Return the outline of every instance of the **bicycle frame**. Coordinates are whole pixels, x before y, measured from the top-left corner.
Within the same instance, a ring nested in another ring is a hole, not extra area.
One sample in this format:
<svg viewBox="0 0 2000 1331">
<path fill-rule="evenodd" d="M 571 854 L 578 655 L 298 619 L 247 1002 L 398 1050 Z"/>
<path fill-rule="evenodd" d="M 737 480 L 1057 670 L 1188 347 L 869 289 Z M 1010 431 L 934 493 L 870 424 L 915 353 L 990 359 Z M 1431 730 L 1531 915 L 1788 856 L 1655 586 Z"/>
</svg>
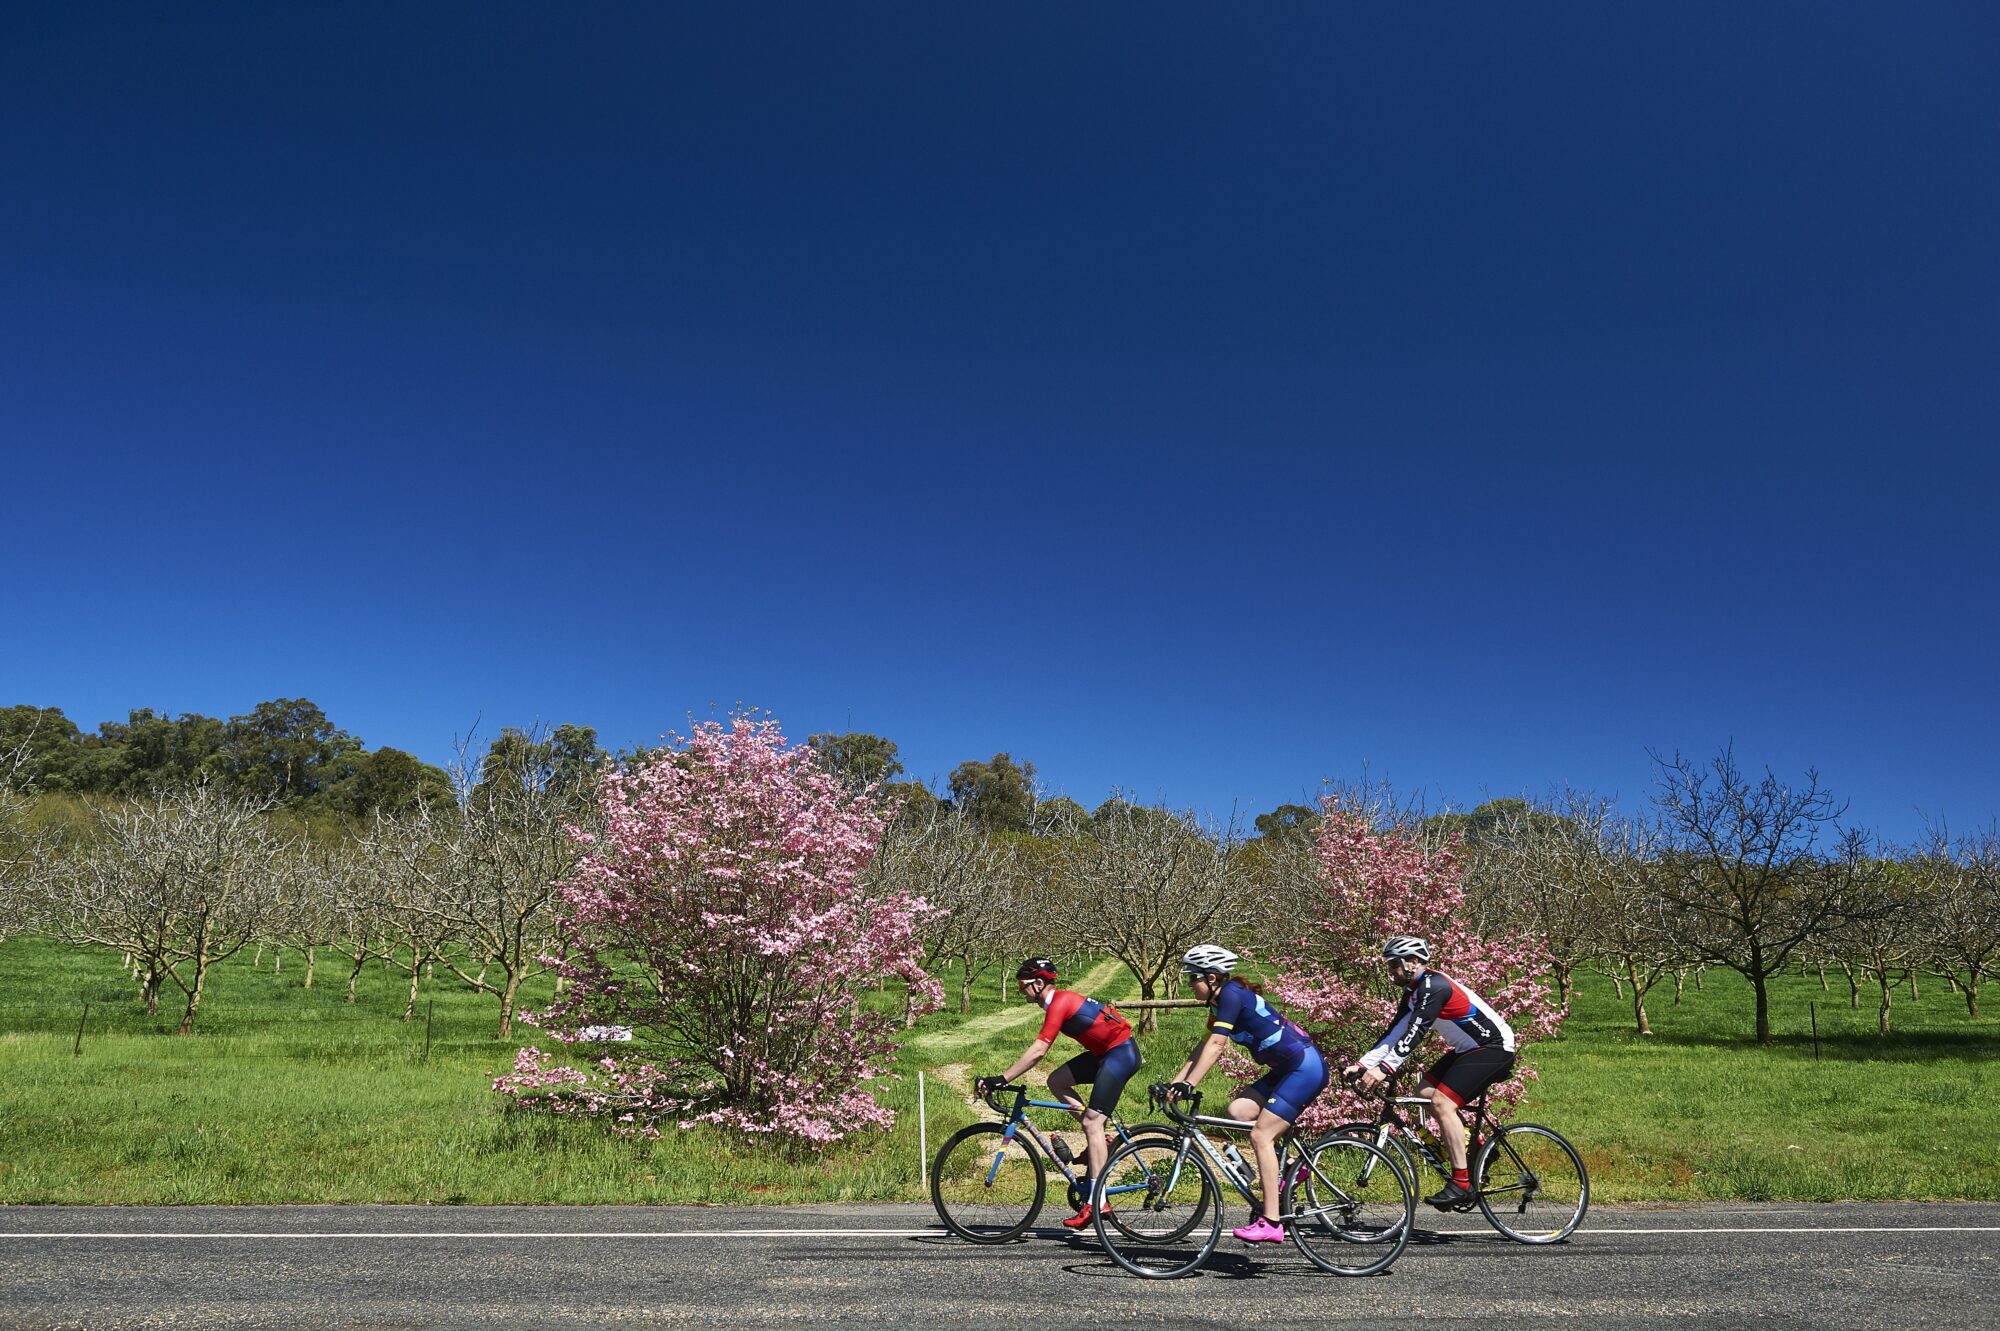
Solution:
<svg viewBox="0 0 2000 1331">
<path fill-rule="evenodd" d="M 1025 1129 L 1025 1136 L 1048 1162 L 1052 1163 L 1070 1186 L 1075 1187 L 1080 1183 L 1081 1175 L 1051 1149 L 1049 1142 L 1025 1113 L 1030 1108 L 1054 1109 L 1073 1115 L 1076 1111 L 1067 1103 L 1029 1099 L 1026 1087 L 1000 1087 L 984 1097 L 988 1105 L 1004 1117 L 1003 1142 L 1012 1143 L 1019 1141 Z M 1120 1119 L 1107 1118 L 1107 1152 L 1130 1142 L 1131 1138 Z M 994 1097 L 1007 1090 L 1013 1091 L 1014 1102 L 1010 1110 L 1002 1110 Z M 986 1181 L 990 1186 L 999 1169 L 1004 1155 L 1004 1145 L 989 1168 Z"/>
<path fill-rule="evenodd" d="M 1201 1096 L 1197 1091 L 1190 1102 L 1190 1109 L 1182 1113 L 1171 1102 L 1160 1101 L 1163 1112 L 1181 1128 L 1179 1146 L 1165 1184 L 1170 1188 L 1178 1184 L 1191 1147 L 1199 1147 L 1219 1178 L 1226 1181 L 1252 1209 L 1261 1207 L 1261 1198 L 1237 1177 L 1234 1167 L 1203 1129 L 1212 1128 L 1232 1132 L 1247 1132 L 1256 1125 L 1252 1122 L 1215 1116 L 1205 1116 L 1198 1113 Z M 1279 1177 L 1283 1176 L 1291 1155 L 1298 1149 L 1294 1130 L 1288 1129 L 1276 1142 Z M 1119 1187 L 1109 1186 L 1108 1181 L 1102 1190 L 1107 1203 L 1118 1194 L 1149 1190 L 1148 1185 L 1135 1184 Z M 1279 1218 L 1281 1222 L 1297 1218 L 1288 1214 Z"/>
</svg>

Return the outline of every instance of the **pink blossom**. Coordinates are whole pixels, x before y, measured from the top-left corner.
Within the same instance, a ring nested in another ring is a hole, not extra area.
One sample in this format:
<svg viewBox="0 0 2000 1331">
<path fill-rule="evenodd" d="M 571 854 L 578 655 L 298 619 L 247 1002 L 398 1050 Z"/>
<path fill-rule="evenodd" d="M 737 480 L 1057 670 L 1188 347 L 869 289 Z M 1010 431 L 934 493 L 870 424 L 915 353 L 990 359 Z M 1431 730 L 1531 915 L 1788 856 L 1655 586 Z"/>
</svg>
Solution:
<svg viewBox="0 0 2000 1331">
<path fill-rule="evenodd" d="M 1316 845 L 1323 891 L 1300 926 L 1271 949 L 1270 960 L 1282 979 L 1272 984 L 1271 993 L 1288 1014 L 1308 1028 L 1331 1063 L 1345 1064 L 1369 1048 L 1389 1023 L 1400 995 L 1380 963 L 1380 943 L 1393 934 L 1412 934 L 1429 940 L 1435 967 L 1476 991 L 1504 1015 L 1517 1033 L 1522 1051 L 1514 1078 L 1492 1090 L 1491 1108 L 1504 1118 L 1536 1076 L 1527 1056 L 1528 1046 L 1555 1033 L 1568 1011 L 1546 981 L 1553 964 L 1542 943 L 1530 936 L 1482 937 L 1463 920 L 1462 866 L 1455 846 L 1427 847 L 1407 829 L 1379 829 L 1364 816 L 1327 799 Z M 1373 1106 L 1336 1084 L 1301 1117 L 1301 1126 L 1313 1131 L 1371 1115 Z M 1441 1050 L 1417 1056 L 1424 1063 Z"/>
<path fill-rule="evenodd" d="M 870 793 L 856 795 L 819 768 L 811 748 L 788 746 L 775 722 L 740 716 L 700 726 L 643 765 L 610 772 L 600 786 L 603 833 L 581 836 L 588 850 L 563 890 L 560 972 L 571 984 L 537 1019 L 562 1044 L 590 1026 L 631 1026 L 636 1045 L 659 1059 L 639 1066 L 603 1059 L 596 1074 L 550 1065 L 538 1050 L 495 1088 L 560 1113 L 608 1114 L 622 1123 L 668 1119 L 818 1146 L 832 1143 L 861 1127 L 888 1127 L 894 1120 L 865 1087 L 891 1067 L 896 1021 L 862 1009 L 860 994 L 880 979 L 898 978 L 911 988 L 919 1012 L 939 1005 L 942 989 L 921 968 L 917 930 L 932 911 L 920 898 L 866 887 L 859 876 L 875 855 L 884 821 Z"/>
</svg>

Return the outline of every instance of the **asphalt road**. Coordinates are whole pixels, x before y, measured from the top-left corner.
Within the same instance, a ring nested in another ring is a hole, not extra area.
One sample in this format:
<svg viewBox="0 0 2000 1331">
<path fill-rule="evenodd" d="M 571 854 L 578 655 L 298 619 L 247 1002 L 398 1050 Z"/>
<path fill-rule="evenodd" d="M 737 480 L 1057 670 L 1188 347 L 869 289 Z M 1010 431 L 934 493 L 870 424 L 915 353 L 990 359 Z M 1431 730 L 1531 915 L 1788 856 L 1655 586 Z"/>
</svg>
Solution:
<svg viewBox="0 0 2000 1331">
<path fill-rule="evenodd" d="M 945 1237 L 926 1206 L 870 1205 L 797 1208 L 476 1208 L 470 1207 L 0 1208 L 0 1328 L 488 1328 L 1018 1325 L 1274 1328 L 1361 1324 L 1371 1327 L 1621 1327 L 2000 1328 L 2000 1204 L 1846 1204 L 1597 1209 L 1571 1242 L 1544 1250 L 1513 1245 L 1480 1228 L 1476 1217 L 1441 1217 L 1385 1276 L 1349 1280 L 1321 1273 L 1289 1248 L 1246 1250 L 1227 1237 L 1206 1271 L 1191 1279 L 1147 1283 L 1121 1272 L 1093 1243 L 1051 1228 L 1008 1247 L 979 1248 Z"/>
</svg>

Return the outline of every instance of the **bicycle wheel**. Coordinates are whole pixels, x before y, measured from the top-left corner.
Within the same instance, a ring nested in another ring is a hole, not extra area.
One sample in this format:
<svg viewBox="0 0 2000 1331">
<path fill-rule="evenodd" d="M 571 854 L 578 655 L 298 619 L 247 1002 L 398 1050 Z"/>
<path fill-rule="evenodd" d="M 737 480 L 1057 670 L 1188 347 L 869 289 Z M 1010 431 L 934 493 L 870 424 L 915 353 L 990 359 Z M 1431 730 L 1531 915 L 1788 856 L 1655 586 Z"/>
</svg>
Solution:
<svg viewBox="0 0 2000 1331">
<path fill-rule="evenodd" d="M 934 1159 L 931 1175 L 931 1195 L 937 1213 L 949 1230 L 974 1243 L 999 1243 L 1019 1238 L 1034 1222 L 1043 1204 L 1047 1170 L 1036 1149 L 1023 1137 L 1008 1139 L 1001 1124 L 981 1123 L 964 1128 L 947 1140 Z"/>
<path fill-rule="evenodd" d="M 1386 1270 L 1402 1254 L 1413 1228 L 1414 1190 L 1388 1154 L 1370 1143 L 1353 1137 L 1329 1136 L 1306 1148 L 1301 1159 L 1285 1163 L 1288 1176 L 1283 1205 L 1291 1238 L 1304 1255 L 1321 1268 L 1339 1275 L 1362 1276 Z"/>
<path fill-rule="evenodd" d="M 1125 1145 L 1111 1155 L 1098 1191 L 1101 1202 L 1095 1221 L 1098 1236 L 1113 1260 L 1129 1272 L 1147 1278 L 1174 1278 L 1193 1272 L 1214 1250 L 1221 1236 L 1223 1210 L 1220 1189 L 1206 1161 L 1190 1147 L 1184 1158 L 1178 1138 L 1151 1138 Z"/>
<path fill-rule="evenodd" d="M 1589 1186 L 1585 1165 L 1569 1141 L 1545 1126 L 1524 1123 L 1509 1126 L 1481 1146 L 1474 1168 L 1478 1206 L 1489 1222 L 1506 1237 L 1521 1243 L 1544 1244 L 1560 1241 L 1580 1227 L 1588 1208 Z"/>
<path fill-rule="evenodd" d="M 1377 1146 L 1388 1154 L 1415 1193 L 1420 1185 L 1419 1167 L 1399 1131 L 1391 1131 L 1385 1141 L 1378 1140 L 1380 1132 L 1379 1125 L 1371 1122 L 1355 1122 L 1336 1126 L 1325 1136 L 1351 1137 Z"/>
</svg>

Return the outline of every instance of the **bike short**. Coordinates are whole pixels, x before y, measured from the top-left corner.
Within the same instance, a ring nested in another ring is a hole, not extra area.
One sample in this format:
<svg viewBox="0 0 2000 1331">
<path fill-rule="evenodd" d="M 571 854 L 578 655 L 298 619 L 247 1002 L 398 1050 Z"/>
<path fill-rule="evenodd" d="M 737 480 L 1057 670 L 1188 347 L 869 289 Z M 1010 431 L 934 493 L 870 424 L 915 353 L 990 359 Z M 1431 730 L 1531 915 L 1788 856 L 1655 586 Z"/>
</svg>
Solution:
<svg viewBox="0 0 2000 1331">
<path fill-rule="evenodd" d="M 1330 1074 L 1322 1056 L 1315 1046 L 1305 1044 L 1296 1062 L 1290 1066 L 1273 1066 L 1243 1092 L 1289 1123 L 1296 1122 L 1298 1114 L 1329 1085 Z"/>
<path fill-rule="evenodd" d="M 1080 1053 L 1063 1065 L 1074 1084 L 1092 1086 L 1086 1108 L 1108 1116 L 1112 1115 L 1128 1081 L 1141 1067 L 1142 1057 L 1136 1041 L 1129 1038 L 1102 1054 Z"/>
<path fill-rule="evenodd" d="M 1492 1085 L 1507 1078 L 1511 1074 L 1515 1061 L 1514 1054 L 1499 1048 L 1482 1047 L 1469 1050 L 1448 1052 L 1423 1074 L 1422 1084 L 1439 1088 L 1456 1104 L 1462 1107 Z"/>
</svg>

